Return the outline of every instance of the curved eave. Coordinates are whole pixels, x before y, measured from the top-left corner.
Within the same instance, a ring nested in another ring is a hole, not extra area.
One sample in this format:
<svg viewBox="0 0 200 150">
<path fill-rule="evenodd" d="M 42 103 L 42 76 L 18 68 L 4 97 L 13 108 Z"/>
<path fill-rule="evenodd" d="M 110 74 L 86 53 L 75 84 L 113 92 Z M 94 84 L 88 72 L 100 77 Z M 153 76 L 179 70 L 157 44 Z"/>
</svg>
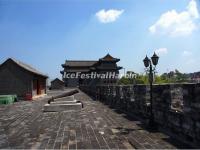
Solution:
<svg viewBox="0 0 200 150">
<path fill-rule="evenodd" d="M 119 62 L 121 60 L 119 59 L 113 59 L 111 60 L 99 59 L 100 62 Z"/>
<path fill-rule="evenodd" d="M 117 67 L 118 70 L 120 70 L 124 67 Z"/>
</svg>

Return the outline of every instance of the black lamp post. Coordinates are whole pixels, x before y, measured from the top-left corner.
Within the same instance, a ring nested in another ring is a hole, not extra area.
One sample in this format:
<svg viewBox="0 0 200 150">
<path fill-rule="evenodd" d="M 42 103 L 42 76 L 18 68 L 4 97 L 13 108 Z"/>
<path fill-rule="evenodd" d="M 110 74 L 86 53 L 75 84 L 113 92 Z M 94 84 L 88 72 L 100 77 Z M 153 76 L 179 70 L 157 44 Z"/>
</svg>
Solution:
<svg viewBox="0 0 200 150">
<path fill-rule="evenodd" d="M 146 56 L 144 60 L 143 59 L 144 65 L 147 69 L 149 66 L 149 75 L 150 91 L 150 115 L 149 126 L 152 130 L 154 128 L 155 130 L 156 126 L 154 119 L 153 108 L 153 103 L 152 105 L 153 101 L 152 90 L 153 85 L 152 87 L 153 83 L 153 74 L 155 70 L 155 68 L 158 63 L 159 58 L 154 51 L 154 55 L 151 58 L 151 60 Z M 152 65 L 152 63 L 154 65 L 154 69 Z"/>
</svg>

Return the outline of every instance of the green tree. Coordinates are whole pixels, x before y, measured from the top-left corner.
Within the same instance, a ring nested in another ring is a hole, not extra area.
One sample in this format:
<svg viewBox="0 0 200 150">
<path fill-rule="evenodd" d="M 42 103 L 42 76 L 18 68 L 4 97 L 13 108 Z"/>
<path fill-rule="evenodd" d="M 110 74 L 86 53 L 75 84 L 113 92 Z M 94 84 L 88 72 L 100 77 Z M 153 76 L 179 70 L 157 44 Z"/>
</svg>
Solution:
<svg viewBox="0 0 200 150">
<path fill-rule="evenodd" d="M 158 84 L 171 83 L 178 83 L 189 82 L 189 76 L 186 74 L 182 73 L 176 69 L 175 71 L 171 71 L 168 73 L 164 73 L 161 75 L 155 75 L 154 78 L 154 83 Z M 128 85 L 129 84 L 149 84 L 148 74 L 144 75 L 145 74 L 139 74 L 135 73 L 132 71 L 127 71 L 127 74 L 133 74 L 135 75 L 134 78 L 126 78 L 125 76 L 123 77 L 119 80 L 118 84 Z"/>
</svg>

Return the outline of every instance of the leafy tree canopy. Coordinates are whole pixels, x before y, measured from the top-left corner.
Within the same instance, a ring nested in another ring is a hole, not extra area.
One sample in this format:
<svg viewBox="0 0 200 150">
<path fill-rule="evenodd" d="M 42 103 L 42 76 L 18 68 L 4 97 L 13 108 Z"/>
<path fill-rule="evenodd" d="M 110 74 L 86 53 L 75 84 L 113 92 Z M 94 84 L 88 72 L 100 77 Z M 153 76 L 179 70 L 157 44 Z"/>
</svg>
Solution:
<svg viewBox="0 0 200 150">
<path fill-rule="evenodd" d="M 158 84 L 171 83 L 177 83 L 190 82 L 190 76 L 188 74 L 182 73 L 176 69 L 175 71 L 171 71 L 168 73 L 164 73 L 160 75 L 154 75 L 154 83 Z M 132 71 L 127 71 L 127 75 L 134 74 L 134 78 L 128 78 L 125 76 L 122 77 L 118 82 L 118 84 L 126 85 L 131 84 L 148 84 L 148 74 L 139 74 Z"/>
</svg>

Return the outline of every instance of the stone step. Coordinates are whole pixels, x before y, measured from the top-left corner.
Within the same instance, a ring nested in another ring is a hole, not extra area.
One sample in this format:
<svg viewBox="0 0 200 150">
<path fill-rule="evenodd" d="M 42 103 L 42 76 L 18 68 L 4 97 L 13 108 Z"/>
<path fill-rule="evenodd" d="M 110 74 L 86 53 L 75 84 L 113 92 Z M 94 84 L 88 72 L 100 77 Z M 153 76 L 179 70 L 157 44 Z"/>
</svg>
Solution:
<svg viewBox="0 0 200 150">
<path fill-rule="evenodd" d="M 82 106 L 82 104 L 80 103 L 74 103 L 72 104 L 45 104 L 43 110 L 45 112 L 57 112 L 66 111 L 70 111 L 74 110 L 76 111 L 81 110 Z"/>
<path fill-rule="evenodd" d="M 68 104 L 73 103 L 71 104 L 76 103 L 77 103 L 77 100 L 74 100 L 70 101 L 54 101 L 49 104 Z"/>
</svg>

